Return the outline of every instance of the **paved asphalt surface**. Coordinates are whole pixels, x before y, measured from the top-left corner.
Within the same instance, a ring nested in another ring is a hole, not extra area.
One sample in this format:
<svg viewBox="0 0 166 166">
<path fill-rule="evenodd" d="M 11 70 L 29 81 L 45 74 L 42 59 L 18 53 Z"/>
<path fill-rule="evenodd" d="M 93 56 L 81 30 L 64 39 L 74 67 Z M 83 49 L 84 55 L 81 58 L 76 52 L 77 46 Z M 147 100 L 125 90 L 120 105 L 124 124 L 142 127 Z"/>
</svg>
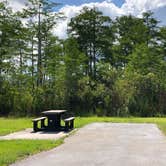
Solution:
<svg viewBox="0 0 166 166">
<path fill-rule="evenodd" d="M 112 123 L 94 123 L 84 127 L 78 131 L 73 135 L 65 139 L 65 143 L 62 145 L 52 150 L 35 155 L 28 158 L 12 165 L 13 166 L 166 166 L 166 138 L 157 127 L 156 125 L 152 124 L 134 124 Z"/>
</svg>

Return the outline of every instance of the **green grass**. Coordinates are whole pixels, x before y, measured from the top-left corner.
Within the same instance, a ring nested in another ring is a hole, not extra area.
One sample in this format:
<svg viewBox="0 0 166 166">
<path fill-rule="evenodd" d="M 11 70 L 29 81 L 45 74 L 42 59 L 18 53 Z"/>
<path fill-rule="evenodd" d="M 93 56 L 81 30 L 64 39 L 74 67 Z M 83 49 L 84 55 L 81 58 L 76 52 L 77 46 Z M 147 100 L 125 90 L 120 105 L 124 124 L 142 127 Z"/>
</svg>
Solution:
<svg viewBox="0 0 166 166">
<path fill-rule="evenodd" d="M 17 131 L 22 130 L 26 128 L 30 128 L 32 127 L 32 123 L 31 118 L 15 118 L 17 119 L 13 118 L 0 118 L 0 135 L 4 135 Z"/>
<path fill-rule="evenodd" d="M 48 140 L 0 140 L 0 166 L 7 166 L 12 163 L 13 163 L 18 160 L 25 158 L 27 156 L 46 150 L 48 150 L 57 146 L 63 143 L 63 139 L 60 139 L 56 141 Z M 0 118 L 0 135 L 4 135 L 17 131 L 22 130 L 26 128 L 30 128 L 32 127 L 32 123 L 31 119 L 33 118 L 15 118 L 17 119 L 11 118 Z"/>
<path fill-rule="evenodd" d="M 12 163 L 27 156 L 37 153 L 41 151 L 50 149 L 55 147 L 63 143 L 63 139 L 61 139 L 56 141 L 44 140 L 18 140 L 4 141 L 0 141 L 0 166 L 7 166 Z M 166 136 L 166 118 L 138 118 L 132 117 L 128 118 L 104 117 L 77 117 L 75 120 L 75 127 L 78 128 L 82 127 L 85 125 L 95 122 L 99 122 L 128 123 L 153 123 L 158 125 L 158 126 L 163 132 Z M 22 118 L 16 119 L 8 118 L 10 119 L 4 118 L 0 118 L 0 135 L 4 135 L 12 132 L 21 130 L 23 129 L 32 127 L 32 124 L 31 119 L 33 118 Z"/>
<path fill-rule="evenodd" d="M 25 158 L 25 157 L 36 153 L 41 151 L 50 149 L 55 147 L 63 143 L 63 139 L 60 139 L 56 141 L 44 140 L 16 140 L 0 141 L 0 166 L 7 166 L 12 163 L 13 163 L 17 160 Z"/>
</svg>

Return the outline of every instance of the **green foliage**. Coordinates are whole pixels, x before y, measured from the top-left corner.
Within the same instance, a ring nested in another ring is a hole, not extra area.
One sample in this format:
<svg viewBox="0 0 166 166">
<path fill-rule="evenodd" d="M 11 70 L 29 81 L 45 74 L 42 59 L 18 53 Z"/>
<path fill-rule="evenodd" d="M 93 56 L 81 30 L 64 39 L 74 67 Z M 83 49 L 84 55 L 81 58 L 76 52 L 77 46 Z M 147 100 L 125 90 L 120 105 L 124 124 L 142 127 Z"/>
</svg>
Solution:
<svg viewBox="0 0 166 166">
<path fill-rule="evenodd" d="M 105 64 L 106 63 L 99 63 L 97 67 L 97 74 L 96 79 L 95 81 L 90 78 L 91 77 L 85 77 L 79 81 L 78 97 L 80 98 L 81 106 L 85 113 L 86 111 L 91 112 L 100 116 L 119 116 L 124 114 L 120 112 L 122 105 L 122 100 L 118 93 L 116 86 L 116 82 L 120 74 L 120 71 L 112 67 L 109 63 Z"/>
<path fill-rule="evenodd" d="M 87 61 L 86 65 L 87 69 L 86 73 L 89 77 L 94 78 L 96 77 L 96 68 L 97 60 L 100 58 L 104 58 L 103 55 L 106 56 L 103 54 L 108 54 L 110 46 L 112 45 L 114 36 L 111 30 L 111 20 L 109 17 L 105 16 L 96 8 L 88 8 L 86 7 L 82 9 L 81 14 L 71 19 L 71 21 L 69 24 L 68 32 L 70 36 L 74 37 L 77 41 L 79 45 L 80 49 L 87 57 Z"/>
<path fill-rule="evenodd" d="M 162 101 L 166 99 L 165 98 L 166 91 L 165 86 L 165 78 L 162 73 L 165 67 L 165 63 L 164 58 L 162 54 L 158 48 L 150 47 L 145 46 L 147 45 L 139 45 L 135 50 L 130 56 L 130 60 L 127 67 L 126 66 L 126 71 L 125 73 L 121 90 L 125 92 L 123 92 L 127 94 L 126 99 L 126 105 L 128 108 L 129 112 L 131 115 L 142 116 L 156 116 L 160 115 L 165 114 L 165 103 Z M 127 85 L 127 87 L 123 86 Z M 126 93 L 126 89 L 128 92 Z"/>
<path fill-rule="evenodd" d="M 78 100 L 76 92 L 78 91 L 78 82 L 83 76 L 83 72 L 85 72 L 85 62 L 87 59 L 87 58 L 83 53 L 79 51 L 79 46 L 75 39 L 71 38 L 70 38 L 66 40 L 64 44 L 65 60 L 64 59 L 65 65 L 65 81 L 66 93 L 65 91 L 66 106 L 69 110 L 73 110 L 77 104 L 77 100 Z"/>
<path fill-rule="evenodd" d="M 115 31 L 117 35 L 117 40 L 118 44 L 113 47 L 114 51 L 114 58 L 116 63 L 117 63 L 116 65 L 120 66 L 124 66 L 128 61 L 128 56 L 130 55 L 137 44 L 140 44 L 145 42 L 145 38 L 146 34 L 145 30 L 146 28 L 142 20 L 137 18 L 130 15 L 128 16 L 126 16 L 118 17 L 115 22 L 114 25 L 116 31 Z"/>
<path fill-rule="evenodd" d="M 129 102 L 129 110 L 133 115 L 135 114 L 138 116 L 154 116 L 160 113 L 158 109 L 158 96 L 160 92 L 159 91 L 160 89 L 159 84 L 154 74 L 150 73 L 144 76 L 140 76 L 136 82 L 135 83 L 136 91 Z"/>
<path fill-rule="evenodd" d="M 68 38 L 63 40 L 58 39 L 53 33 L 53 29 L 60 18 L 61 22 L 64 18 L 61 13 L 52 12 L 52 8 L 59 4 L 44 0 L 29 0 L 27 8 L 20 12 L 14 12 L 8 5 L 7 1 L 0 3 L 0 115 L 13 115 L 18 116 L 35 115 L 40 114 L 41 111 L 49 109 L 67 109 L 79 115 L 86 114 L 93 114 L 101 116 L 127 116 L 131 115 L 148 116 L 161 116 L 166 114 L 166 107 L 165 105 L 166 95 L 166 32 L 165 27 L 158 28 L 158 22 L 153 16 L 152 12 L 143 13 L 143 18 L 137 18 L 131 15 L 118 17 L 113 21 L 96 8 L 83 8 L 79 15 L 71 19 L 68 28 Z M 23 18 L 27 20 L 26 26 L 22 22 Z"/>
<path fill-rule="evenodd" d="M 119 80 L 118 85 L 118 87 L 120 92 L 120 96 L 122 96 L 124 100 L 124 107 L 126 107 L 129 115 L 146 117 L 149 116 L 160 116 L 164 114 L 165 114 L 165 102 L 162 102 L 165 100 L 166 94 L 166 90 L 164 86 L 162 84 L 157 76 L 153 73 L 149 73 L 145 75 L 143 75 L 136 73 L 127 73 L 127 75 L 125 75 L 125 79 L 121 80 Z"/>
<path fill-rule="evenodd" d="M 133 52 L 129 57 L 129 63 L 127 67 L 128 70 L 130 71 L 134 71 L 136 72 L 144 75 L 145 74 L 151 73 L 158 74 L 161 72 L 161 68 L 163 67 L 164 61 L 164 57 L 160 50 L 160 49 L 152 47 L 148 47 L 147 45 L 143 44 L 139 45 L 138 45 Z"/>
</svg>

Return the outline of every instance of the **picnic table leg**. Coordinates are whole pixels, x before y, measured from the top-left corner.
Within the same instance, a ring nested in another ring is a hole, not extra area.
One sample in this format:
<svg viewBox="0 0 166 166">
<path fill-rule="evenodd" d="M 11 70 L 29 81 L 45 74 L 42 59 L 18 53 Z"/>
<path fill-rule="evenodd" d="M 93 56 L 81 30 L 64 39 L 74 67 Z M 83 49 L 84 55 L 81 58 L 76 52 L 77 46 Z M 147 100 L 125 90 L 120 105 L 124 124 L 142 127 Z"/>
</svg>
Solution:
<svg viewBox="0 0 166 166">
<path fill-rule="evenodd" d="M 74 127 L 74 120 L 71 120 L 70 125 L 70 129 L 73 129 Z"/>
<path fill-rule="evenodd" d="M 39 130 L 38 127 L 38 123 L 39 122 L 35 121 L 33 123 L 33 128 L 34 132 L 37 132 Z"/>
<path fill-rule="evenodd" d="M 45 128 L 45 119 L 42 119 L 41 122 L 41 128 Z"/>
<path fill-rule="evenodd" d="M 65 130 L 68 131 L 69 129 L 69 121 L 66 121 L 65 124 Z"/>
</svg>

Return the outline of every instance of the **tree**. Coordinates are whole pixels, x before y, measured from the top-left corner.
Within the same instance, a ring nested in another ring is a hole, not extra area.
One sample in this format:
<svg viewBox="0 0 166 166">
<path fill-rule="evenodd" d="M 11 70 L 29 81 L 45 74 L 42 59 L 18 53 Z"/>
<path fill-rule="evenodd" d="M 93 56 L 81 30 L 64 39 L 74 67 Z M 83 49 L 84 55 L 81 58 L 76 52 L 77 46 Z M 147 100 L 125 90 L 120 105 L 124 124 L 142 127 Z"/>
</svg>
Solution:
<svg viewBox="0 0 166 166">
<path fill-rule="evenodd" d="M 129 95 L 125 96 L 128 97 L 128 107 L 130 114 L 132 114 L 138 116 L 153 116 L 157 115 L 162 114 L 165 112 L 165 104 L 163 101 L 163 97 L 164 99 L 166 92 L 165 85 L 165 74 L 162 72 L 166 70 L 166 66 L 164 61 L 164 57 L 160 49 L 160 47 L 149 46 L 148 47 L 147 42 L 136 47 L 132 54 L 129 57 L 130 60 L 126 68 L 124 76 L 125 79 L 124 82 L 129 85 L 128 92 Z"/>
<path fill-rule="evenodd" d="M 70 24 L 69 22 L 69 27 L 68 31 L 69 35 L 73 36 L 77 41 L 80 47 L 80 50 L 86 54 L 88 58 L 87 65 L 87 69 L 86 74 L 95 79 L 96 75 L 96 65 L 97 61 L 103 57 L 104 51 L 106 48 L 106 46 L 108 46 L 112 44 L 112 35 L 110 35 L 111 18 L 107 17 L 108 16 L 103 16 L 102 12 L 98 11 L 98 9 L 96 8 L 89 8 L 85 7 L 77 17 L 72 18 Z"/>
<path fill-rule="evenodd" d="M 133 52 L 129 57 L 130 61 L 127 67 L 127 69 L 128 69 L 135 72 L 139 73 L 143 75 L 145 75 L 149 73 L 152 73 L 160 75 L 162 63 L 164 62 L 164 58 L 162 54 L 161 53 L 160 49 L 156 47 L 149 47 L 145 44 L 144 44 L 137 46 Z"/>
<path fill-rule="evenodd" d="M 143 23 L 142 19 L 137 18 L 133 16 L 129 15 L 130 16 L 125 16 L 117 17 L 114 23 L 115 32 L 116 36 L 115 44 L 113 48 L 114 52 L 114 58 L 115 64 L 113 64 L 117 67 L 125 67 L 128 62 L 128 57 L 132 52 L 136 46 L 140 44 L 145 42 L 146 32 L 146 28 L 144 24 Z"/>
<path fill-rule="evenodd" d="M 66 101 L 69 105 L 69 108 L 74 108 L 77 103 L 78 98 L 77 96 L 78 86 L 78 82 L 85 74 L 85 62 L 87 59 L 87 58 L 84 53 L 80 52 L 78 43 L 77 43 L 75 39 L 71 38 L 68 38 L 64 43 L 65 62 L 65 74 L 66 92 Z"/>
<path fill-rule="evenodd" d="M 42 86 L 44 79 L 44 67 L 43 60 L 45 55 L 44 54 L 44 48 L 47 44 L 48 37 L 52 30 L 55 26 L 56 24 L 56 20 L 60 17 L 62 18 L 62 16 L 59 16 L 57 13 L 53 12 L 50 12 L 59 4 L 57 3 L 51 2 L 48 0 L 29 0 L 28 5 L 27 3 L 28 8 L 26 9 L 24 9 L 23 17 L 25 18 L 29 17 L 30 19 L 34 21 L 35 28 L 36 32 L 35 36 L 37 39 L 37 48 L 38 53 L 37 58 L 37 86 Z"/>
<path fill-rule="evenodd" d="M 149 11 L 144 13 L 143 14 L 143 20 L 145 27 L 146 25 L 146 29 L 145 33 L 146 31 L 146 35 L 145 37 L 147 45 L 152 44 L 157 44 L 158 36 L 159 36 L 158 31 L 158 26 L 157 26 L 159 22 L 159 21 L 156 20 L 153 16 L 153 12 Z"/>
<path fill-rule="evenodd" d="M 0 2 L 0 75 L 2 78 L 2 74 L 6 74 L 10 71 L 11 71 L 12 66 L 11 61 L 11 54 L 14 50 L 12 43 L 14 39 L 16 30 L 15 27 L 16 27 L 15 25 L 16 21 L 12 11 L 11 8 L 8 7 L 6 2 Z"/>
<path fill-rule="evenodd" d="M 160 34 L 161 48 L 162 50 L 165 58 L 166 60 L 166 27 L 161 27 L 160 30 Z"/>
</svg>

